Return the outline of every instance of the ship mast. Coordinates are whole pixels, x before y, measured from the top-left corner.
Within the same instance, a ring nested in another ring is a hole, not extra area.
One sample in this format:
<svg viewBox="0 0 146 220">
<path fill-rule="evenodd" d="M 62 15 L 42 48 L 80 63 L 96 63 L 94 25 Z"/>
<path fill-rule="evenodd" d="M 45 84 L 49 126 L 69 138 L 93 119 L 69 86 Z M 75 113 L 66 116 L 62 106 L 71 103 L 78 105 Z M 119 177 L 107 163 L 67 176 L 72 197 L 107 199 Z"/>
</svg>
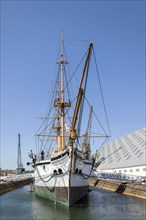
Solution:
<svg viewBox="0 0 146 220">
<path fill-rule="evenodd" d="M 64 104 L 63 106 L 64 102 L 64 67 L 65 63 L 64 58 L 64 38 L 63 33 L 62 31 L 61 38 L 61 57 L 60 62 L 61 68 L 60 66 L 61 72 L 61 100 L 62 104 L 61 111 L 61 119 L 62 135 L 62 150 L 64 150 L 65 146 L 65 136 L 64 138 L 65 134 L 64 121 Z"/>
<path fill-rule="evenodd" d="M 64 60 L 64 38 L 63 33 L 62 31 L 61 38 L 61 50 L 60 59 L 57 63 L 60 65 L 60 69 L 61 87 L 61 92 L 60 90 L 61 97 L 55 101 L 55 107 L 60 109 L 61 116 L 60 118 L 57 118 L 58 122 L 58 124 L 56 127 L 57 131 L 58 129 L 57 138 L 58 152 L 63 151 L 65 148 L 66 143 L 65 142 L 65 125 L 64 123 L 65 113 L 64 109 L 71 106 L 70 102 L 65 102 L 64 87 L 65 82 L 64 81 L 65 68 L 65 64 L 68 64 L 68 62 Z M 60 125 L 60 119 L 61 118 L 61 128 Z M 60 131 L 61 129 L 61 133 Z"/>
</svg>

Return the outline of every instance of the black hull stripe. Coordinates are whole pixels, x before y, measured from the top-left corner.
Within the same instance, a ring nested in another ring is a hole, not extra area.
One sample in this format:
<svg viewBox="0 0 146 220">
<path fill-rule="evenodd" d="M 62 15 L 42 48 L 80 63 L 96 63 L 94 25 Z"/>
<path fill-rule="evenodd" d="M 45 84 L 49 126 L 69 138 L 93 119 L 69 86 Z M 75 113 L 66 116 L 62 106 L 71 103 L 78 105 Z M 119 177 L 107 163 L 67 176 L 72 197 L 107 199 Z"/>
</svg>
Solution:
<svg viewBox="0 0 146 220">
<path fill-rule="evenodd" d="M 45 162 L 40 162 L 36 163 L 36 166 L 50 164 L 51 162 L 52 161 L 53 161 L 63 157 L 67 154 L 69 153 L 67 152 L 64 153 L 59 155 L 59 156 L 51 158 L 51 161 L 46 161 L 48 162 L 43 161 Z"/>
</svg>

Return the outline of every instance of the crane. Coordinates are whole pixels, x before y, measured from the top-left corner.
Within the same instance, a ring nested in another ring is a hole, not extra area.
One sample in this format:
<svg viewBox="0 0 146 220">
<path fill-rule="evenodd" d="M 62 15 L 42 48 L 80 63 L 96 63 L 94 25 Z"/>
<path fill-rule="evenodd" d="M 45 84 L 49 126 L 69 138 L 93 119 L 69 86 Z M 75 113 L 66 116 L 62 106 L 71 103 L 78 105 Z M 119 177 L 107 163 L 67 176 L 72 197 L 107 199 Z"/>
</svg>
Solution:
<svg viewBox="0 0 146 220">
<path fill-rule="evenodd" d="M 17 165 L 16 174 L 22 174 L 25 170 L 23 167 L 22 161 L 21 158 L 21 147 L 20 134 L 18 134 L 18 150 L 17 161 Z"/>
<path fill-rule="evenodd" d="M 84 137 L 82 145 L 82 152 L 85 156 L 85 159 L 89 159 L 91 155 L 90 142 L 91 130 L 92 124 L 92 120 L 93 106 L 91 106 L 89 116 L 87 127 Z"/>
</svg>

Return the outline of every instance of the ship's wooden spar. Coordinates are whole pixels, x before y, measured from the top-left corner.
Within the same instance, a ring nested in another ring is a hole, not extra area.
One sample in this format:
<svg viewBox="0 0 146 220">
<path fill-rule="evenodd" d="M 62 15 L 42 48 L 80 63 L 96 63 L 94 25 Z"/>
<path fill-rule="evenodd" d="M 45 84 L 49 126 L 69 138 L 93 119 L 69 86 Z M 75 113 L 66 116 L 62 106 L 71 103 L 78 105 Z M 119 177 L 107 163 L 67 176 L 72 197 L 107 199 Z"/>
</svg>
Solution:
<svg viewBox="0 0 146 220">
<path fill-rule="evenodd" d="M 90 135 L 90 138 L 106 138 L 109 136 L 103 135 Z M 45 136 L 55 138 L 56 136 L 56 135 L 42 134 L 38 134 L 40 135 L 35 135 L 39 137 L 40 136 Z M 87 135 L 82 135 L 81 137 L 81 135 L 77 137 L 82 138 L 87 138 L 85 137 L 89 138 L 89 136 Z M 64 135 L 63 137 L 68 138 L 71 136 Z"/>
<path fill-rule="evenodd" d="M 93 45 L 94 44 L 90 43 L 87 53 L 84 67 L 81 79 L 79 88 L 76 102 L 75 107 L 75 108 L 72 121 L 72 125 L 71 127 L 69 140 L 70 142 L 70 146 L 72 150 L 72 174 L 74 175 L 75 164 L 74 147 L 74 141 L 77 137 L 76 132 L 76 125 L 78 117 L 81 104 L 84 92 L 84 89 L 82 87 L 84 81 L 85 75 L 86 75 L 88 70 L 89 64 L 91 53 L 91 52 Z"/>
<path fill-rule="evenodd" d="M 93 45 L 94 44 L 90 43 L 86 57 L 85 63 L 81 79 L 78 93 L 76 103 L 73 117 L 72 122 L 72 127 L 70 133 L 70 146 L 74 147 L 73 146 L 73 143 L 76 138 L 77 138 L 76 133 L 76 125 L 79 112 L 81 104 L 82 99 L 84 92 L 84 88 L 83 90 L 82 86 L 85 76 L 86 75 L 89 64 L 91 54 L 91 50 L 93 46 Z"/>
</svg>

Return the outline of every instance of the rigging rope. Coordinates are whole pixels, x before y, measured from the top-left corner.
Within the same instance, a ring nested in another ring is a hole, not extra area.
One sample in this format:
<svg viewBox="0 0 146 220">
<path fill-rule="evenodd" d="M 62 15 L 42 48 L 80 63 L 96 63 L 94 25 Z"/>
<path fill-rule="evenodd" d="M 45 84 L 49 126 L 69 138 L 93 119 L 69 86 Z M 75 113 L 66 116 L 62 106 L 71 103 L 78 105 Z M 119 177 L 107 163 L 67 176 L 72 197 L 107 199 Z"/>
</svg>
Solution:
<svg viewBox="0 0 146 220">
<path fill-rule="evenodd" d="M 49 119 L 49 117 L 54 107 L 54 98 L 58 96 L 58 94 L 60 98 L 60 92 L 59 94 L 60 88 L 60 83 L 58 83 L 60 80 L 60 69 L 61 65 L 59 63 L 58 73 L 56 78 L 55 87 L 54 85 L 55 92 L 54 90 L 53 95 L 49 106 L 47 112 L 47 118 L 44 119 L 41 125 L 37 131 L 37 134 L 44 124 L 45 125 L 44 129 L 38 134 L 43 134 L 41 133 L 46 132 L 47 129 L 53 122 L 52 129 L 55 123 L 55 119 L 49 124 L 48 125 Z M 87 79 L 88 79 L 89 66 L 88 64 L 86 72 L 86 76 L 84 86 L 84 92 L 82 101 L 79 114 L 78 127 L 77 126 L 78 135 L 79 137 L 80 132 L 81 124 L 83 113 L 84 102 L 86 99 L 87 104 L 91 107 L 91 106 L 86 96 Z M 100 89 L 102 100 L 104 110 L 109 133 L 111 137 L 111 135 L 110 128 L 107 113 L 104 99 L 103 94 L 100 77 L 99 74 L 97 63 L 95 55 L 94 46 L 93 48 L 93 52 L 96 70 L 97 75 Z M 88 49 L 80 61 L 75 70 L 72 74 L 68 81 L 67 82 L 67 77 L 66 70 L 64 67 L 65 75 L 66 83 L 63 90 L 64 92 L 66 88 L 67 89 L 68 97 L 70 98 L 69 85 L 69 84 L 73 77 L 77 78 L 75 76 L 75 74 L 76 72 L 83 61 L 88 51 Z M 103 144 L 102 145 L 107 141 L 108 137 L 107 133 L 106 132 L 98 118 L 94 111 L 93 112 L 93 113 L 96 119 L 104 132 L 107 136 L 107 137 Z M 41 137 L 42 149 L 45 149 L 46 145 L 43 144 L 45 137 L 43 137 L 42 139 Z M 65 116 L 66 114 L 69 116 L 69 112 L 70 108 L 67 108 L 65 112 Z M 76 98 L 75 98 L 71 101 L 70 100 L 71 104 L 72 104 Z M 78 138 L 77 137 L 77 141 L 80 146 L 80 144 Z M 48 133 L 51 134 L 51 131 Z M 70 122 L 71 122 L 70 118 L 69 117 Z M 54 141 L 52 141 L 51 146 L 53 142 Z M 89 63 L 90 65 L 90 62 Z M 47 141 L 46 142 L 47 144 Z"/>
<path fill-rule="evenodd" d="M 103 92 L 101 84 L 101 82 L 98 69 L 97 62 L 95 54 L 94 47 L 93 48 L 93 53 L 95 62 L 96 70 L 99 82 L 100 89 L 103 103 L 103 105 L 105 113 L 107 124 L 110 137 L 111 135 L 111 133 L 108 119 L 106 108 L 104 99 Z"/>
<path fill-rule="evenodd" d="M 73 77 L 74 75 L 75 77 L 75 74 L 79 67 L 83 61 L 88 51 L 89 50 L 87 50 L 83 57 L 76 68 L 69 80 L 66 84 L 64 88 L 65 91 L 65 89 L 70 82 Z"/>
</svg>

